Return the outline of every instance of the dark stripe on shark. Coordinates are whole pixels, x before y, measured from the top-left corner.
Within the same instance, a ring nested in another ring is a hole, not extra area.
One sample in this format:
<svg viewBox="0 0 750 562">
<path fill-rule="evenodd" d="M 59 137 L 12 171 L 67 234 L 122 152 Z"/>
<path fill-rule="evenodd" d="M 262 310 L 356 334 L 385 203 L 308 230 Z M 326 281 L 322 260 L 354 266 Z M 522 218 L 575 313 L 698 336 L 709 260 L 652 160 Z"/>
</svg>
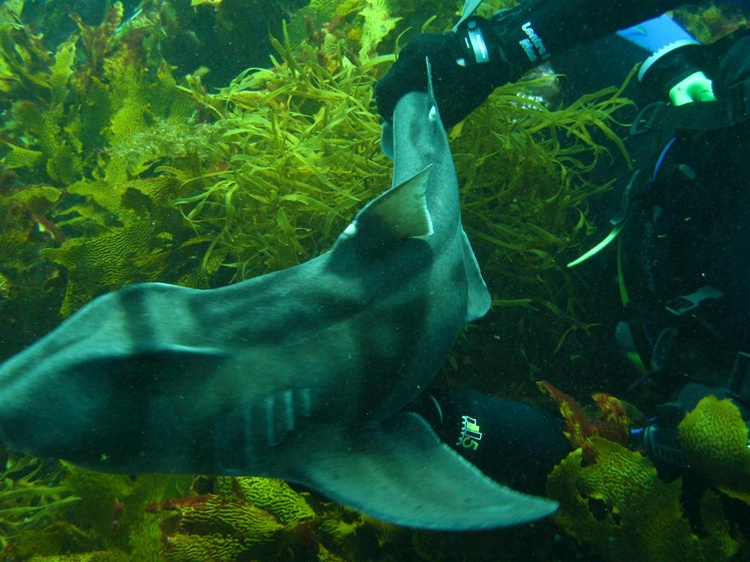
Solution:
<svg viewBox="0 0 750 562">
<path fill-rule="evenodd" d="M 389 414 L 405 406 L 413 397 L 401 373 L 413 372 L 414 340 L 421 341 L 425 333 L 429 302 L 426 296 L 422 295 L 399 306 L 396 314 L 375 318 L 371 327 L 351 336 L 355 337 L 356 363 L 363 372 L 350 382 L 361 385 L 357 394 L 359 399 L 352 411 L 358 412 L 358 419 L 354 422 L 366 423 Z M 361 245 L 352 244 L 354 250 L 349 258 L 353 262 L 361 264 L 365 262 L 370 273 L 362 278 L 365 294 L 378 295 L 384 282 L 378 277 L 393 275 L 407 284 L 410 279 L 419 275 L 429 277 L 434 266 L 434 256 L 431 246 L 422 238 L 406 238 L 377 243 L 375 247 L 367 246 L 364 252 Z M 342 271 L 348 261 L 338 247 L 337 262 Z M 391 267 L 385 267 L 384 263 L 390 263 Z M 395 269 L 391 264 L 400 264 Z M 389 284 L 398 286 L 398 282 Z"/>
<path fill-rule="evenodd" d="M 397 333 L 405 335 L 397 340 L 400 345 L 393 346 L 387 354 L 379 344 L 377 335 L 371 331 L 362 335 L 358 347 L 362 352 L 361 360 L 371 374 L 364 379 L 357 411 L 369 414 L 370 418 L 359 419 L 362 423 L 366 423 L 379 414 L 389 413 L 404 407 L 417 395 L 425 390 L 424 386 L 417 387 L 418 381 L 406 381 L 401 373 L 410 374 L 421 370 L 429 372 L 424 377 L 424 381 L 431 381 L 446 359 L 439 357 L 432 358 L 434 365 L 415 365 L 410 362 L 422 346 L 430 347 L 435 345 L 433 332 L 428 325 L 433 319 L 429 318 L 429 299 L 424 296 L 400 308 L 398 314 L 391 317 L 389 325 L 383 330 L 387 333 Z M 444 283 L 454 287 L 466 286 L 466 273 L 464 261 L 456 261 Z M 436 265 L 430 260 L 430 264 L 423 263 L 419 266 L 426 268 L 432 268 Z M 458 337 L 458 332 L 452 338 L 452 342 Z M 388 358 L 386 362 L 382 360 L 384 356 Z M 395 398 L 397 402 L 388 402 Z M 406 335 L 411 331 L 411 336 Z"/>
<path fill-rule="evenodd" d="M 289 337 L 301 333 L 308 334 L 345 319 L 366 306 L 366 291 L 355 294 L 346 294 L 333 288 L 321 288 L 313 282 L 308 285 L 308 279 L 302 278 L 296 270 L 287 270 L 274 273 L 271 279 L 255 278 L 227 288 L 231 293 L 218 293 L 210 305 L 206 306 L 204 300 L 191 299 L 186 303 L 192 310 L 192 315 L 200 319 L 201 324 L 212 326 L 215 334 L 230 334 L 234 341 L 222 340 L 222 345 L 228 348 L 237 347 L 242 348 L 251 344 L 278 345 L 284 343 Z M 222 300 L 227 300 L 227 306 L 223 306 Z"/>
<path fill-rule="evenodd" d="M 182 287 L 163 285 L 158 287 L 152 284 L 137 284 L 125 288 L 118 292 L 110 294 L 107 298 L 115 298 L 120 312 L 126 320 L 120 328 L 125 335 L 122 339 L 131 347 L 132 352 L 159 352 L 163 350 L 181 348 L 187 352 L 191 347 L 200 348 L 205 342 L 205 334 L 188 330 L 173 330 L 174 326 L 190 327 L 203 325 L 201 319 L 187 304 L 195 299 L 186 298 L 191 290 Z M 174 341 L 178 336 L 181 341 Z"/>
<path fill-rule="evenodd" d="M 210 463 L 211 449 L 205 445 L 211 441 L 209 428 L 194 428 L 183 419 L 164 417 L 158 398 L 163 390 L 163 385 L 177 382 L 186 369 L 180 361 L 174 361 L 166 354 L 143 353 L 134 356 L 93 359 L 79 365 L 74 377 L 68 377 L 65 396 L 58 396 L 56 406 L 70 412 L 67 419 L 56 427 L 47 430 L 55 437 L 34 452 L 40 455 L 74 459 L 76 463 L 97 470 L 124 473 L 162 470 L 161 465 L 165 450 L 172 454 L 171 469 L 176 472 L 194 472 L 196 462 L 204 467 Z M 191 358 L 193 368 L 201 369 L 202 360 L 212 365 L 215 357 L 195 357 Z M 93 426 L 84 420 L 97 420 Z"/>
<path fill-rule="evenodd" d="M 386 352 L 383 348 L 384 343 L 375 330 L 361 335 L 358 347 L 361 352 L 362 365 L 369 373 L 363 379 L 359 394 L 359 402 L 355 410 L 363 416 L 358 422 L 367 423 L 400 408 L 408 404 L 415 395 L 419 393 L 419 389 L 415 389 L 411 397 L 401 373 L 413 371 L 414 367 L 411 363 L 414 355 L 413 338 L 405 336 L 397 339 L 394 346 L 393 338 L 388 338 L 389 348 Z M 402 307 L 397 315 L 391 317 L 387 323 L 380 326 L 385 332 L 405 334 L 409 331 L 424 331 L 428 310 L 428 301 L 424 298 L 419 298 Z"/>
</svg>

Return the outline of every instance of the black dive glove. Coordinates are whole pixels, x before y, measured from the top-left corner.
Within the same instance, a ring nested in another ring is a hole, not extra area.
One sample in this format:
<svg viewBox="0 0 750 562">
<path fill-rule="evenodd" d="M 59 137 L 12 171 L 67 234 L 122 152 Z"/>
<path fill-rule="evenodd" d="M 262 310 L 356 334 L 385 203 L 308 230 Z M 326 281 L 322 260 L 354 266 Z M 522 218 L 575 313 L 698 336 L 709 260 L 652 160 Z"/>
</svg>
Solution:
<svg viewBox="0 0 750 562">
<path fill-rule="evenodd" d="M 391 121 L 396 104 L 402 96 L 411 91 L 427 91 L 427 82 L 425 58 L 429 58 L 432 72 L 432 80 L 439 111 L 445 127 L 449 128 L 458 123 L 483 102 L 496 87 L 508 81 L 509 72 L 503 51 L 497 43 L 487 21 L 476 17 L 468 20 L 458 30 L 444 35 L 432 34 L 421 34 L 412 39 L 400 54 L 399 58 L 389 72 L 376 86 L 375 91 L 378 110 L 385 121 Z"/>
</svg>

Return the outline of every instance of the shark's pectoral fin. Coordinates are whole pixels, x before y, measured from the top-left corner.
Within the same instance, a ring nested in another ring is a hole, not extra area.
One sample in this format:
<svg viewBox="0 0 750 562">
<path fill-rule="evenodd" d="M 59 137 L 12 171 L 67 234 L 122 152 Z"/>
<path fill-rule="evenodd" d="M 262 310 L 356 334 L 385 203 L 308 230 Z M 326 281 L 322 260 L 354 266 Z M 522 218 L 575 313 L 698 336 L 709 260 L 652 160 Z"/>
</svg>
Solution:
<svg viewBox="0 0 750 562">
<path fill-rule="evenodd" d="M 466 322 L 470 322 L 482 317 L 489 311 L 491 304 L 491 297 L 481 273 L 480 268 L 466 233 L 462 231 L 464 251 L 464 264 L 466 269 L 467 289 L 468 294 Z"/>
<path fill-rule="evenodd" d="M 343 435 L 334 431 L 302 444 L 304 451 L 295 446 L 295 455 L 298 460 L 295 479 L 320 491 L 331 498 L 382 520 L 405 526 L 441 530 L 479 530 L 525 523 L 551 514 L 558 506 L 553 501 L 516 492 L 493 481 L 443 443 L 421 417 L 412 413 L 399 413 L 385 422 L 382 429 L 365 430 Z"/>
</svg>

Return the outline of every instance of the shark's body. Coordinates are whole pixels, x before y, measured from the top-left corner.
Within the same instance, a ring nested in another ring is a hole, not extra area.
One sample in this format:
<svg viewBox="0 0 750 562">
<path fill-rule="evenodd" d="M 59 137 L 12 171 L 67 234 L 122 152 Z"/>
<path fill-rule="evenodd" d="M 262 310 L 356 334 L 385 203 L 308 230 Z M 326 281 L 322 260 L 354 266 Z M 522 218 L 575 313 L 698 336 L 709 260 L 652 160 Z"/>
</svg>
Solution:
<svg viewBox="0 0 750 562">
<path fill-rule="evenodd" d="M 489 308 L 490 298 L 460 221 L 458 186 L 447 139 L 431 94 L 409 93 L 396 106 L 393 125 L 384 127 L 384 148 L 395 155 L 393 187 L 364 208 L 328 253 L 301 265 L 219 289 L 202 291 L 161 284 L 139 284 L 98 298 L 44 338 L 0 367 L 0 438 L 18 450 L 65 459 L 98 470 L 123 473 L 166 472 L 267 475 L 300 482 L 336 500 L 397 524 L 436 529 L 481 529 L 520 523 L 550 514 L 555 502 L 520 494 L 496 484 L 438 440 L 424 420 L 415 414 L 398 413 L 432 381 L 466 322 L 483 316 Z"/>
</svg>

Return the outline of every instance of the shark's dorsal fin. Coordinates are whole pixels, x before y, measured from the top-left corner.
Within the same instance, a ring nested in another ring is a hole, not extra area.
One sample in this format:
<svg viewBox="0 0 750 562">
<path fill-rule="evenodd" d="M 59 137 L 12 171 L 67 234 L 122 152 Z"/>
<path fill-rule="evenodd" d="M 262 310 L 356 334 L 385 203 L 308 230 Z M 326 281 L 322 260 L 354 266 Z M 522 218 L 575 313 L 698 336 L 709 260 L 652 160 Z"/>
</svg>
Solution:
<svg viewBox="0 0 750 562">
<path fill-rule="evenodd" d="M 348 433 L 328 431 L 294 445 L 297 472 L 289 477 L 323 492 L 327 496 L 382 520 L 405 526 L 439 530 L 478 530 L 525 523 L 548 515 L 557 509 L 556 502 L 514 491 L 491 480 L 440 440 L 424 419 L 413 413 L 399 413 L 384 422 L 382 428 L 370 428 Z"/>
<path fill-rule="evenodd" d="M 431 164 L 413 177 L 400 184 L 393 187 L 368 204 L 345 230 L 342 236 L 347 238 L 362 237 L 375 244 L 412 237 L 428 236 L 433 233 L 432 219 L 427 206 L 426 195 L 427 186 Z"/>
</svg>

